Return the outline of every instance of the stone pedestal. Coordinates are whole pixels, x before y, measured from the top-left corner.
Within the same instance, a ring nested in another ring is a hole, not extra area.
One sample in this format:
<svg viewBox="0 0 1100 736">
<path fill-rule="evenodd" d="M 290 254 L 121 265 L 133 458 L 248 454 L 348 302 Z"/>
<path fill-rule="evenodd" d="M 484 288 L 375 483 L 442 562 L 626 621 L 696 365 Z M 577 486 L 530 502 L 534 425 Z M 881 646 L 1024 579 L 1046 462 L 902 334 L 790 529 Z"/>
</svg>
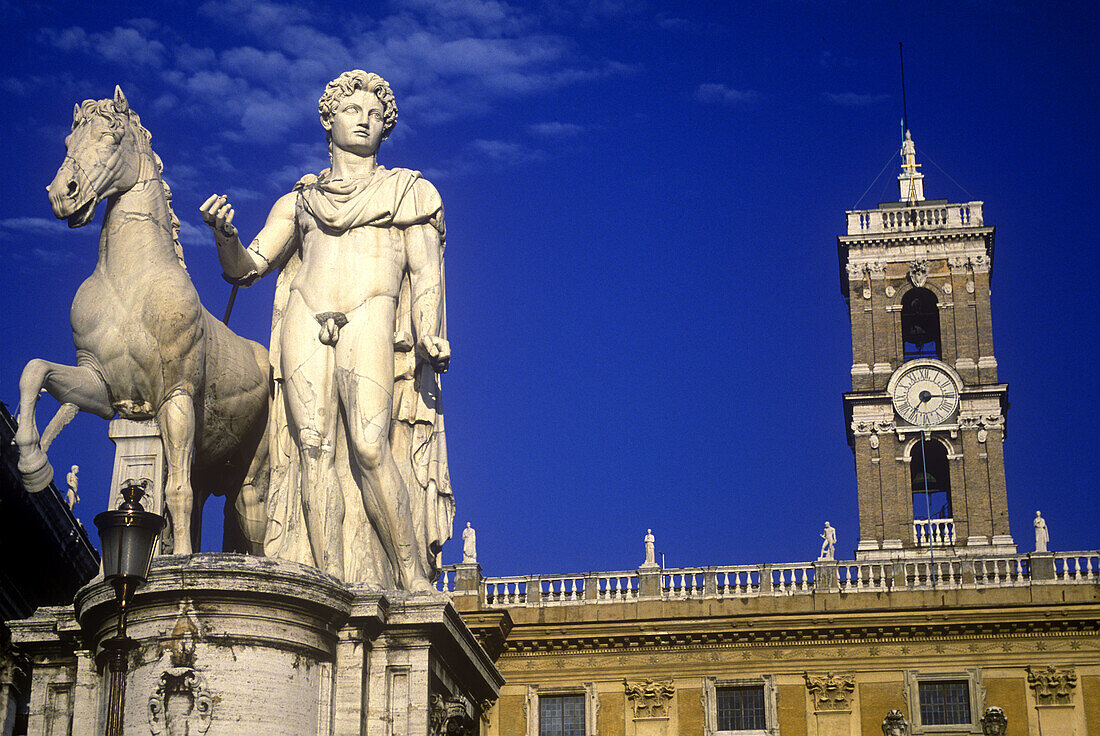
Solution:
<svg viewBox="0 0 1100 736">
<path fill-rule="evenodd" d="M 1074 706 L 1070 704 L 1052 704 L 1037 706 L 1037 717 L 1040 735 L 1044 736 L 1048 734 L 1062 736 L 1078 736 L 1077 722 Z"/>
<path fill-rule="evenodd" d="M 139 646 L 130 659 L 124 716 L 126 733 L 247 735 L 346 736 L 426 736 L 450 727 L 475 727 L 486 704 L 495 699 L 503 679 L 444 595 L 372 591 L 344 584 L 312 568 L 284 561 L 226 554 L 156 557 L 149 583 L 136 593 L 127 631 Z M 12 623 L 13 643 L 35 661 L 30 733 L 65 732 L 70 721 L 73 736 L 102 734 L 108 680 L 101 660 L 104 641 L 116 633 L 114 592 L 102 582 L 92 582 L 78 592 L 74 608 L 41 609 L 30 619 Z"/>
<path fill-rule="evenodd" d="M 840 711 L 818 711 L 814 713 L 814 724 L 816 728 L 815 736 L 850 736 L 852 714 L 850 710 Z"/>
<path fill-rule="evenodd" d="M 152 484 L 146 497 L 141 500 L 146 511 L 164 515 L 164 476 L 165 470 L 163 448 L 159 427 L 155 419 L 140 421 L 117 418 L 108 423 L 108 436 L 116 444 L 115 457 L 107 509 L 117 509 L 122 501 L 120 490 L 125 481 L 148 478 Z"/>
</svg>

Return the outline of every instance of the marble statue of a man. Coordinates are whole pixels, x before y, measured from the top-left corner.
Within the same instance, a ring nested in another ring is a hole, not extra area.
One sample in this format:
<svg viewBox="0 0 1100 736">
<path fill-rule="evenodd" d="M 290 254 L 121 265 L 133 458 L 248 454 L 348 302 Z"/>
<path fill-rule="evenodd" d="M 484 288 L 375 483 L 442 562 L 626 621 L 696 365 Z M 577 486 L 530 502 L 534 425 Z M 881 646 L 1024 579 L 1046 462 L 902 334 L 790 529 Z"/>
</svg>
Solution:
<svg viewBox="0 0 1100 736">
<path fill-rule="evenodd" d="M 78 487 L 79 483 L 78 477 L 79 469 L 79 465 L 72 465 L 70 471 L 66 477 L 67 488 L 66 499 L 68 507 L 72 510 L 79 501 Z"/>
<path fill-rule="evenodd" d="M 344 73 L 328 84 L 319 102 L 320 121 L 328 135 L 331 168 L 303 177 L 293 189 L 276 202 L 261 231 L 246 250 L 233 223 L 234 212 L 225 196 L 211 196 L 200 209 L 213 232 L 226 278 L 245 286 L 278 269 L 270 348 L 274 384 L 269 426 L 272 478 L 267 502 L 269 522 L 264 546 L 266 555 L 312 564 L 341 579 L 387 589 L 427 590 L 435 573 L 440 545 L 451 536 L 453 505 L 447 468 L 438 374 L 447 370 L 450 354 L 445 325 L 443 262 L 445 232 L 442 203 L 436 189 L 415 171 L 378 165 L 378 148 L 394 128 L 398 110 L 390 87 L 380 76 L 357 70 Z"/>
<path fill-rule="evenodd" d="M 835 553 L 835 546 L 837 541 L 835 528 L 831 527 L 830 523 L 826 520 L 823 532 L 819 536 L 824 540 L 822 544 L 819 556 L 819 560 L 830 560 L 834 559 Z"/>
<path fill-rule="evenodd" d="M 476 532 L 472 527 L 470 522 L 467 522 L 466 527 L 462 532 L 463 548 L 463 564 L 473 564 L 477 562 L 476 539 Z"/>
<path fill-rule="evenodd" d="M 1045 519 L 1041 518 L 1041 511 L 1036 511 L 1036 515 L 1033 524 L 1035 532 L 1035 552 L 1048 552 L 1049 533 Z"/>
</svg>

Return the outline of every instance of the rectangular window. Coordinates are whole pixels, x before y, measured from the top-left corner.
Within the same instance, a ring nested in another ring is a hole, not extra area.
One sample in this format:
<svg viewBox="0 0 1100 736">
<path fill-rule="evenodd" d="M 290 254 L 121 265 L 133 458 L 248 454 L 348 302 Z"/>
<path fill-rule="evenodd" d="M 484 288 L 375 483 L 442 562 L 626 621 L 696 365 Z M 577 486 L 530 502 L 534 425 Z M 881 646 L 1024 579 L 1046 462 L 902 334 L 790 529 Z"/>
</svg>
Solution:
<svg viewBox="0 0 1100 736">
<path fill-rule="evenodd" d="M 539 698 L 539 736 L 585 736 L 585 696 L 582 694 L 570 695 L 544 695 Z"/>
<path fill-rule="evenodd" d="M 717 705 L 717 725 L 719 731 L 739 731 L 762 730 L 766 729 L 766 718 L 764 698 L 764 688 L 760 686 L 737 686 L 735 687 L 719 687 L 715 689 Z"/>
<path fill-rule="evenodd" d="M 938 680 L 919 682 L 920 720 L 922 725 L 971 725 L 971 718 L 969 684 L 967 680 Z"/>
</svg>

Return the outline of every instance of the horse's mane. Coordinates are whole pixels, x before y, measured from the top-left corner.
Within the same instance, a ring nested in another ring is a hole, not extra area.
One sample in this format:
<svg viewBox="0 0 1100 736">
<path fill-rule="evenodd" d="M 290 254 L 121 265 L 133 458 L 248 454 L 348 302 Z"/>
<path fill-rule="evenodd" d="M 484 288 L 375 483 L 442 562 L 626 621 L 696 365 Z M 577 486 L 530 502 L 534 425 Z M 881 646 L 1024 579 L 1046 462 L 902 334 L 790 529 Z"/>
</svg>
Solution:
<svg viewBox="0 0 1100 736">
<path fill-rule="evenodd" d="M 124 113 L 118 112 L 112 99 L 101 100 L 85 100 L 74 113 L 73 130 L 94 115 L 106 121 L 112 130 L 116 130 L 128 124 L 132 126 L 138 139 L 149 151 L 155 164 L 156 172 L 163 186 L 170 223 L 174 252 L 182 268 L 187 272 L 182 245 L 179 239 L 180 222 L 172 207 L 172 191 L 163 178 L 163 161 L 151 148 L 151 134 L 141 123 L 140 118 L 136 111 L 129 109 Z"/>
</svg>

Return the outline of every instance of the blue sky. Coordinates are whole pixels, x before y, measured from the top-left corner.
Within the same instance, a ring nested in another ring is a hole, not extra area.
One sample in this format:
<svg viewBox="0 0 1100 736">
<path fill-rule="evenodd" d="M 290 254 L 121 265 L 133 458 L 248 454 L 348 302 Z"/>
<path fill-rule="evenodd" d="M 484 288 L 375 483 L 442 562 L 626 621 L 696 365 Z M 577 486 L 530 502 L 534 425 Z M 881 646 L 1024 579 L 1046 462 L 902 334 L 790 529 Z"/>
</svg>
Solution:
<svg viewBox="0 0 1100 736">
<path fill-rule="evenodd" d="M 858 537 L 853 459 L 845 441 L 841 395 L 849 386 L 849 324 L 839 287 L 835 239 L 844 229 L 844 211 L 897 198 L 896 160 L 875 180 L 902 141 L 897 41 L 905 41 L 909 117 L 929 197 L 984 201 L 986 223 L 998 226 L 993 281 L 995 349 L 1012 404 L 1005 447 L 1012 531 L 1023 552 L 1032 549 L 1031 516 L 1042 508 L 1055 550 L 1098 548 L 1100 508 L 1094 461 L 1096 325 L 1096 11 L 1093 5 L 1009 3 L 811 3 L 501 2 L 492 0 L 309 4 L 216 0 L 203 3 L 47 3 L 34 8 L 4 3 L 0 178 L 0 250 L 5 314 L 0 355 L 0 398 L 15 410 L 19 371 L 30 357 L 72 362 L 67 305 L 94 265 L 99 222 L 74 232 L 53 219 L 43 190 L 59 164 L 74 102 L 108 96 L 118 82 L 150 131 L 171 185 L 190 272 L 208 309 L 220 316 L 229 293 L 197 208 L 210 193 L 229 193 L 246 238 L 256 233 L 273 202 L 301 176 L 327 165 L 315 104 L 326 82 L 350 67 L 379 72 L 394 86 L 401 118 L 379 161 L 421 170 L 444 196 L 448 230 L 448 319 L 453 358 L 444 386 L 457 530 L 470 520 L 478 531 L 480 562 L 488 575 L 628 569 L 642 562 L 642 535 L 651 526 L 669 567 L 813 559 L 825 519 L 838 528 L 838 554 L 848 559 Z M 82 466 L 80 516 L 87 527 L 104 506 L 113 452 L 103 420 L 81 415 L 50 450 L 55 469 Z M 269 280 L 240 293 L 230 326 L 266 345 L 273 285 Z M 443 559 L 457 562 L 462 544 L 451 542 Z M 56 403 L 41 401 L 40 426 Z"/>
</svg>

